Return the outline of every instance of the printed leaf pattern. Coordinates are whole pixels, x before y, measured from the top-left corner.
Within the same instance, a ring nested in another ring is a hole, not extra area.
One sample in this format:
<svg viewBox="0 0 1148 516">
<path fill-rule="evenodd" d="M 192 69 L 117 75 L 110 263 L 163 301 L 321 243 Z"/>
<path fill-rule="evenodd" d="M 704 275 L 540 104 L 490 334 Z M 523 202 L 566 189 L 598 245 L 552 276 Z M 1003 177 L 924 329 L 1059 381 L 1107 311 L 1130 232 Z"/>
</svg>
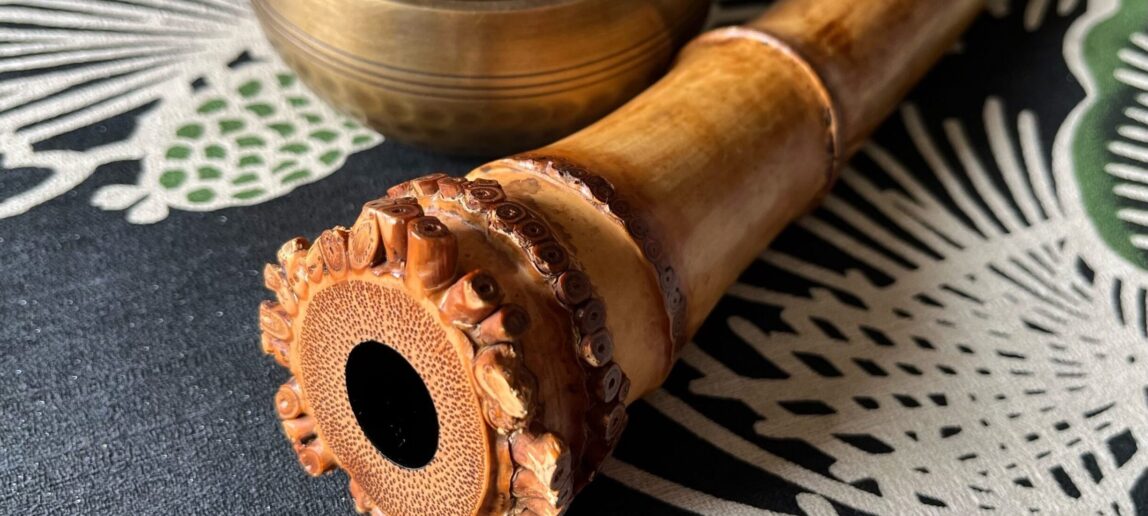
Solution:
<svg viewBox="0 0 1148 516">
<path fill-rule="evenodd" d="M 1083 202 L 1104 240 L 1126 259 L 1143 267 L 1148 265 L 1148 3 L 1126 1 L 1108 8 L 1103 20 L 1085 36 L 1081 50 L 1081 65 L 1077 73 L 1082 83 L 1094 91 L 1097 101 L 1088 104 L 1074 132 L 1073 158 Z"/>
<path fill-rule="evenodd" d="M 152 0 L 148 2 L 31 0 L 0 6 L 0 20 L 18 22 L 0 27 L 0 135 L 5 168 L 35 168 L 49 171 L 44 179 L 0 198 L 0 218 L 18 215 L 73 189 L 106 163 L 138 160 L 142 169 L 138 184 L 105 186 L 93 195 L 92 204 L 105 209 L 127 210 L 129 222 L 148 223 L 164 219 L 171 208 L 198 211 L 262 202 L 338 171 L 349 154 L 377 145 L 383 139 L 336 115 L 297 82 L 265 42 L 245 0 Z M 127 134 L 107 134 L 106 126 L 129 127 Z"/>
<path fill-rule="evenodd" d="M 194 93 L 183 105 L 183 111 L 164 118 L 165 124 L 160 133 L 169 135 L 170 143 L 145 157 L 139 185 L 135 188 L 113 185 L 100 190 L 92 203 L 106 209 L 123 209 L 123 203 L 116 200 L 132 197 L 145 199 L 129 211 L 128 220 L 138 223 L 151 223 L 166 217 L 169 207 L 192 211 L 206 211 L 228 206 L 253 204 L 284 194 L 299 185 L 314 181 L 338 169 L 350 153 L 378 144 L 382 137 L 333 111 L 309 94 L 292 74 L 284 72 L 269 74 L 265 64 L 251 64 L 239 67 L 223 77 L 224 83 L 220 85 L 209 83 Z M 102 196 L 109 187 L 112 193 Z"/>
<path fill-rule="evenodd" d="M 992 46 L 965 44 L 863 149 L 821 209 L 801 220 L 742 275 L 686 350 L 665 388 L 636 406 L 631 433 L 656 432 L 676 439 L 674 458 L 666 458 L 639 438 L 625 439 L 605 474 L 618 483 L 656 496 L 660 503 L 703 514 L 854 514 L 977 513 L 1130 514 L 1148 511 L 1148 455 L 1142 449 L 1148 437 L 1146 289 L 1143 270 L 1121 258 L 1089 219 L 1087 191 L 1094 172 L 1073 168 L 1068 150 L 1081 147 L 1069 108 L 1041 112 L 1033 97 L 1050 83 L 1000 72 Z M 1059 37 L 1078 44 L 1115 15 L 1143 24 L 1148 18 L 1116 2 L 1081 3 L 1032 0 L 990 3 L 995 21 L 982 21 L 981 38 L 1005 30 L 1030 34 L 1034 45 L 1049 49 L 1048 35 L 1075 20 Z M 997 72 L 964 90 L 944 87 L 980 67 Z M 689 458 L 704 472 L 691 473 L 681 463 Z M 1136 67 L 1126 51 L 1120 66 Z M 1102 96 L 1080 105 L 1104 105 Z"/>
</svg>

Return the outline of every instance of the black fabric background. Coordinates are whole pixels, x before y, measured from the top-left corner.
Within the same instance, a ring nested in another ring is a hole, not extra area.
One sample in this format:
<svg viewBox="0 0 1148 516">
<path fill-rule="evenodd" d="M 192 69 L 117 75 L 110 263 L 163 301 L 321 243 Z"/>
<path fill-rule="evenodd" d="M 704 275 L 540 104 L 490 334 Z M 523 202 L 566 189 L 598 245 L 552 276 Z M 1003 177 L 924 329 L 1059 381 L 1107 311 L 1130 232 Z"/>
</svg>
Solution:
<svg viewBox="0 0 1148 516">
<path fill-rule="evenodd" d="M 438 169 L 462 175 L 481 160 L 449 158 L 389 142 L 351 157 L 342 171 L 284 197 L 254 206 L 203 213 L 175 212 L 156 225 L 128 225 L 120 212 L 104 212 L 86 203 L 100 185 L 130 182 L 139 169 L 134 161 L 108 164 L 80 187 L 21 216 L 0 220 L 0 448 L 0 514 L 354 514 L 342 472 L 313 480 L 303 473 L 279 429 L 270 399 L 287 374 L 259 350 L 256 308 L 265 295 L 260 268 L 282 241 L 299 234 L 316 234 L 337 221 L 353 220 L 362 204 L 398 181 Z M 593 514 L 673 511 L 602 478 L 581 496 L 571 514 Z M 9 182 L 36 176 L 35 170 L 11 173 Z"/>
<path fill-rule="evenodd" d="M 165 220 L 153 225 L 126 224 L 123 212 L 102 212 L 87 201 L 101 185 L 133 182 L 140 164 L 128 161 L 106 165 L 78 188 L 23 215 L 0 221 L 0 514 L 352 514 L 343 473 L 312 480 L 302 472 L 280 432 L 270 399 L 287 374 L 259 351 L 256 306 L 264 298 L 260 268 L 283 240 L 354 220 L 360 205 L 398 181 L 438 170 L 461 175 L 482 160 L 449 158 L 389 142 L 351 157 L 341 171 L 279 199 L 248 207 L 198 213 L 173 210 Z M 973 63 L 950 59 L 914 96 L 936 118 L 978 112 L 986 90 L 1000 91 L 1012 100 L 1067 107 L 1075 103 L 1080 91 L 1070 86 L 1056 47 L 1072 17 L 1059 20 L 1043 41 L 1036 38 L 1015 41 L 1012 56 L 987 51 L 1012 46 L 1017 18 L 982 21 L 978 26 L 981 55 L 998 55 L 998 61 Z M 743 464 L 716 451 L 639 403 L 617 455 L 638 458 L 661 474 L 674 471 L 686 483 L 772 509 L 797 512 L 792 497 L 801 490 L 786 481 L 743 469 Z M 602 477 L 578 497 L 569 514 L 674 514 L 681 512 Z M 2 170 L 0 193 L 37 181 L 44 174 L 35 170 Z M 1009 84 L 1063 81 L 1062 95 L 1026 99 L 1027 88 Z M 679 367 L 667 387 L 684 395 L 691 371 Z M 109 121 L 105 130 L 130 131 L 131 116 Z M 677 441 L 679 453 L 666 455 L 658 445 L 664 438 Z M 800 235 L 788 235 L 781 244 L 800 248 Z M 75 134 L 71 147 L 83 147 L 85 135 Z M 1017 69 L 1018 52 L 1033 58 Z M 1056 127 L 1042 127 L 1049 142 Z M 751 269 L 747 274 L 758 278 L 767 271 Z M 1056 61 L 1056 69 L 1041 64 L 1045 58 Z M 1038 70 L 1051 70 L 1052 80 L 1041 77 Z"/>
</svg>

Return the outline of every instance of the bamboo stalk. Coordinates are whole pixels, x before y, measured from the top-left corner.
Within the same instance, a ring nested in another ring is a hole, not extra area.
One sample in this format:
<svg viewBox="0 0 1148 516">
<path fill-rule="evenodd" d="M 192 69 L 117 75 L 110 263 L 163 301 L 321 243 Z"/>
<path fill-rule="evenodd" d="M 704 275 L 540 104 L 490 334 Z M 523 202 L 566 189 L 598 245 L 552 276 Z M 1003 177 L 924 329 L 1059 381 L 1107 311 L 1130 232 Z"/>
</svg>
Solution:
<svg viewBox="0 0 1148 516">
<path fill-rule="evenodd" d="M 302 292 L 289 308 L 268 302 L 259 311 L 268 349 L 275 351 L 274 339 L 286 342 L 295 379 L 280 391 L 280 416 L 313 418 L 316 436 L 305 461 L 313 475 L 341 463 L 354 477 L 358 507 L 388 514 L 560 513 L 613 449 L 627 421 L 626 405 L 660 386 L 682 347 L 738 275 L 787 224 L 814 206 L 832 184 L 842 164 L 920 76 L 948 48 L 981 8 L 981 0 L 783 0 L 748 25 L 709 32 L 687 45 L 666 77 L 616 112 L 580 132 L 542 149 L 486 164 L 462 179 L 435 174 L 393 186 L 386 198 L 368 203 L 352 233 L 348 252 L 347 230 L 326 231 L 304 256 L 305 240 L 285 244 L 282 267 L 267 268 L 266 285 L 278 292 Z M 398 468 L 367 440 L 348 401 L 345 361 L 356 339 L 384 343 L 400 353 L 418 372 L 434 404 L 438 431 L 435 457 L 422 468 Z M 284 290 L 284 282 L 297 276 L 309 285 Z"/>
</svg>

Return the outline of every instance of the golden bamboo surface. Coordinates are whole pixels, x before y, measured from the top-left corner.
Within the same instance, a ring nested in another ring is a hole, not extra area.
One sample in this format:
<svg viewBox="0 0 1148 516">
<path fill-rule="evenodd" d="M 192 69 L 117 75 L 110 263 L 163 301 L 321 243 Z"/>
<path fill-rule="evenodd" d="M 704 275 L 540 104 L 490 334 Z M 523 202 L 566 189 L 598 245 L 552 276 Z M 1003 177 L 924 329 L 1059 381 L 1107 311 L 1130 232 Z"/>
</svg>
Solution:
<svg viewBox="0 0 1148 516">
<path fill-rule="evenodd" d="M 358 510 L 382 514 L 559 514 L 613 449 L 626 422 L 625 405 L 660 386 L 681 348 L 734 279 L 785 225 L 812 207 L 832 183 L 842 162 L 980 11 L 981 0 L 784 0 L 748 25 L 705 33 L 686 47 L 667 76 L 613 114 L 558 143 L 482 166 L 463 179 L 434 174 L 395 186 L 382 198 L 368 203 L 350 229 L 335 227 L 312 243 L 296 238 L 280 248 L 278 265 L 267 265 L 265 280 L 278 299 L 261 307 L 264 348 L 294 375 L 275 398 L 285 429 L 309 474 L 346 469 Z M 365 363 L 362 356 L 398 356 Z"/>
</svg>

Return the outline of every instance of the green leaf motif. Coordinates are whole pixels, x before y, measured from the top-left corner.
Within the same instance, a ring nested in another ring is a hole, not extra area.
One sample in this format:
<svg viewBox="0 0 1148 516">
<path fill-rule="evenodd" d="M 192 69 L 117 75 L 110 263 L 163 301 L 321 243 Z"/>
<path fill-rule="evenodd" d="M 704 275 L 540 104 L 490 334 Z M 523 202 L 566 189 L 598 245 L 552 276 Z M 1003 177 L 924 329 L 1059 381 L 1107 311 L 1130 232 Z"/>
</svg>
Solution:
<svg viewBox="0 0 1148 516">
<path fill-rule="evenodd" d="M 258 179 L 258 175 L 254 173 L 246 173 L 235 178 L 230 182 L 234 185 L 241 185 L 257 181 Z"/>
<path fill-rule="evenodd" d="M 261 138 L 257 136 L 253 135 L 249 135 L 237 139 L 236 143 L 240 148 L 259 147 L 265 146 L 266 142 Z"/>
<path fill-rule="evenodd" d="M 165 150 L 156 186 L 180 197 L 171 201 L 175 204 L 194 205 L 194 209 L 212 209 L 229 204 L 247 204 L 280 195 L 293 187 L 329 175 L 351 152 L 379 141 L 377 137 L 352 120 L 337 115 L 302 91 L 298 77 L 288 73 L 278 73 L 272 77 L 251 72 L 233 71 L 236 75 L 250 73 L 227 87 L 221 96 L 213 83 L 196 91 L 192 106 L 194 112 L 185 120 L 176 119 L 170 130 L 171 144 Z"/>
<path fill-rule="evenodd" d="M 162 173 L 159 179 L 160 184 L 167 189 L 174 189 L 183 184 L 187 177 L 187 175 L 185 171 L 178 169 L 169 169 Z"/>
<path fill-rule="evenodd" d="M 201 104 L 197 109 L 198 114 L 208 114 L 216 112 L 225 108 L 227 105 L 226 101 L 222 99 L 213 99 Z"/>
<path fill-rule="evenodd" d="M 202 166 L 197 169 L 197 175 L 199 179 L 204 180 L 209 180 L 221 178 L 223 174 L 221 170 L 215 167 L 209 166 Z"/>
<path fill-rule="evenodd" d="M 196 203 L 205 203 L 210 201 L 215 198 L 215 193 L 213 190 L 205 188 L 201 188 L 190 192 L 186 195 L 189 202 Z"/>
<path fill-rule="evenodd" d="M 1112 16 L 1093 27 L 1081 42 L 1086 71 L 1096 86 L 1095 97 L 1075 128 L 1071 145 L 1076 179 L 1087 214 L 1103 240 L 1116 252 L 1142 268 L 1148 269 L 1148 163 L 1148 144 L 1140 139 L 1148 134 L 1148 106 L 1143 105 L 1148 93 L 1148 70 L 1142 68 L 1148 61 L 1148 2 L 1125 0 Z"/>
<path fill-rule="evenodd" d="M 301 155 L 309 151 L 310 147 L 303 143 L 289 143 L 280 147 L 280 151 Z"/>
<path fill-rule="evenodd" d="M 328 130 L 324 129 L 310 133 L 310 138 L 314 139 L 319 140 L 325 143 L 330 143 L 338 137 L 338 133 Z"/>
<path fill-rule="evenodd" d="M 245 98 L 250 98 L 258 95 L 262 88 L 262 85 L 259 81 L 253 80 L 245 83 L 238 88 L 238 91 L 241 96 Z"/>
<path fill-rule="evenodd" d="M 265 192 L 265 190 L 261 188 L 254 188 L 238 192 L 232 195 L 235 199 L 245 200 L 257 197 L 263 195 Z"/>
<path fill-rule="evenodd" d="M 277 133 L 281 136 L 285 138 L 289 137 L 294 134 L 296 130 L 294 126 L 290 124 L 281 122 L 279 123 L 268 124 L 268 128 L 269 128 Z"/>
<path fill-rule="evenodd" d="M 243 129 L 246 125 L 242 120 L 234 119 L 219 120 L 219 131 L 221 135 L 226 135 Z"/>
<path fill-rule="evenodd" d="M 253 103 L 245 106 L 246 110 L 251 112 L 262 118 L 265 118 L 275 113 L 274 109 L 271 105 L 264 103 Z"/>
<path fill-rule="evenodd" d="M 311 175 L 310 171 L 305 169 L 300 169 L 289 174 L 285 176 L 281 179 L 281 184 L 286 184 L 298 181 L 308 177 Z"/>
<path fill-rule="evenodd" d="M 332 150 L 327 152 L 320 156 L 319 160 L 323 163 L 329 166 L 334 164 L 342 155 L 342 152 L 338 150 Z"/>
<path fill-rule="evenodd" d="M 299 164 L 296 160 L 284 160 L 278 164 L 272 169 L 272 173 L 276 174 Z"/>
<path fill-rule="evenodd" d="M 178 137 L 194 140 L 200 138 L 204 131 L 203 125 L 196 123 L 192 123 L 183 126 L 178 129 L 176 133 Z"/>
<path fill-rule="evenodd" d="M 207 158 L 212 159 L 225 159 L 227 155 L 226 149 L 219 145 L 213 144 L 205 148 L 204 153 Z"/>
<path fill-rule="evenodd" d="M 169 148 L 164 156 L 168 159 L 177 160 L 183 160 L 188 158 L 191 154 L 191 150 L 189 147 L 181 145 L 177 145 Z"/>
</svg>

